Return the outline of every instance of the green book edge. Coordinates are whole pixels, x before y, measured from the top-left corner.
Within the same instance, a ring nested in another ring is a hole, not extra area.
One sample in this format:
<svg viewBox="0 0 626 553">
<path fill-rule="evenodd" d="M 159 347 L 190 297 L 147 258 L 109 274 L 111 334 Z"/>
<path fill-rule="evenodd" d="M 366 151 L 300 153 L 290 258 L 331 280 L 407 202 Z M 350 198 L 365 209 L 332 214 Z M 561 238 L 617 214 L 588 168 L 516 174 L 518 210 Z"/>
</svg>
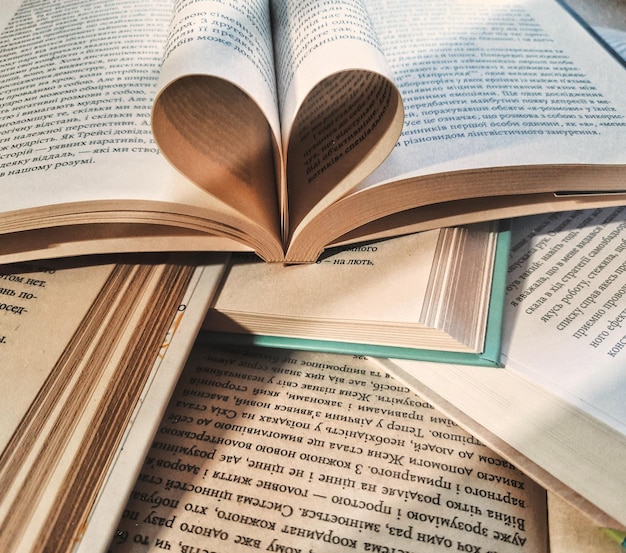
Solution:
<svg viewBox="0 0 626 553">
<path fill-rule="evenodd" d="M 501 224 L 497 241 L 486 329 L 484 351 L 480 353 L 453 352 L 394 346 L 325 340 L 264 335 L 201 331 L 198 338 L 199 344 L 214 345 L 257 346 L 275 348 L 389 358 L 419 360 L 445 363 L 492 367 L 501 367 L 500 354 L 502 334 L 503 312 L 510 243 L 510 225 Z"/>
</svg>

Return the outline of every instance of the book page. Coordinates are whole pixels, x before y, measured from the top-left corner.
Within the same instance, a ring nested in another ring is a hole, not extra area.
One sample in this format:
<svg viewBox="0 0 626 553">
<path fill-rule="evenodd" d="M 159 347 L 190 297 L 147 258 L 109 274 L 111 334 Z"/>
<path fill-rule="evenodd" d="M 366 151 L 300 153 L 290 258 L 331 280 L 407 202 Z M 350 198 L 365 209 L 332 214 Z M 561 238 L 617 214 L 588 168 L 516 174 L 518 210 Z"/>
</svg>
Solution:
<svg viewBox="0 0 626 553">
<path fill-rule="evenodd" d="M 626 124 L 626 101 L 623 95 L 625 77 L 622 65 L 610 56 L 557 2 L 531 0 L 482 2 L 470 0 L 421 1 L 410 6 L 401 1 L 380 3 L 376 0 L 367 0 L 366 4 L 387 57 L 395 73 L 405 106 L 405 126 L 396 147 L 386 162 L 363 186 L 369 186 L 385 180 L 445 171 L 524 164 L 585 163 L 624 163 L 622 145 Z"/>
<path fill-rule="evenodd" d="M 306 96 L 317 84 L 336 73 L 355 68 L 391 77 L 390 69 L 382 51 L 368 13 L 362 0 L 342 0 L 328 4 L 321 4 L 308 0 L 301 2 L 290 0 L 271 0 L 273 32 L 275 47 L 278 92 L 283 136 L 283 143 L 287 143 L 297 112 Z"/>
<path fill-rule="evenodd" d="M 623 203 L 623 174 L 626 152 L 621 146 L 626 140 L 626 75 L 621 64 L 556 1 L 526 0 L 482 2 L 474 0 L 403 2 L 378 2 L 374 0 L 365 3 L 382 46 L 392 68 L 404 103 L 405 119 L 403 131 L 392 152 L 375 172 L 311 221 L 291 242 L 287 259 L 318 255 L 327 244 L 339 244 L 346 234 L 349 240 L 389 236 L 400 226 L 412 231 L 543 212 Z M 595 196 L 579 194 L 591 190 L 602 192 Z"/>
<path fill-rule="evenodd" d="M 6 369 L 0 372 L 0 388 L 3 392 L 3 398 L 0 402 L 0 416 L 3 423 L 0 427 L 0 451 L 3 451 L 57 361 L 83 321 L 94 301 L 114 269 L 114 265 L 96 263 L 90 267 L 65 261 L 4 266 L 0 268 L 0 365 Z"/>
<path fill-rule="evenodd" d="M 602 35 L 601 28 L 608 28 L 626 33 L 626 13 L 622 2 L 618 0 L 567 0 L 565 3 L 584 19 L 587 24 L 591 25 L 594 30 Z"/>
<path fill-rule="evenodd" d="M 118 0 L 103 6 L 85 5 L 79 15 L 76 10 L 42 1 L 21 4 L 0 35 L 2 50 L 8 54 L 4 60 L 4 79 L 1 91 L 3 120 L 0 148 L 0 203 L 4 211 L 90 199 L 151 197 L 147 184 L 162 193 L 169 169 L 151 138 L 149 119 L 154 86 L 171 11 L 170 0 L 147 0 L 131 3 Z M 105 168 L 117 177 L 104 181 L 101 174 Z M 146 171 L 152 178 L 161 172 L 162 178 L 141 179 L 136 177 Z M 23 67 L 30 67 L 27 76 L 23 74 Z"/>
<path fill-rule="evenodd" d="M 525 378 L 507 367 L 497 369 L 383 358 L 373 360 L 395 377 L 428 400 L 440 410 L 539 483 L 588 516 L 598 526 L 626 528 L 623 494 L 618 492 L 626 486 L 626 466 L 622 463 L 626 446 L 626 436 L 591 417 L 571 403 L 552 394 L 540 385 Z"/>
<path fill-rule="evenodd" d="M 2 3 L 2 17 L 8 21 L 0 33 L 4 78 L 0 91 L 2 122 L 0 129 L 0 203 L 2 214 L 0 232 L 5 233 L 66 224 L 71 226 L 89 223 L 116 224 L 114 232 L 95 232 L 106 238 L 124 228 L 120 223 L 143 223 L 139 231 L 127 230 L 130 235 L 141 234 L 139 241 L 148 250 L 151 231 L 163 242 L 164 228 L 180 225 L 194 230 L 215 231 L 250 243 L 243 232 L 269 235 L 262 242 L 272 242 L 270 230 L 258 231 L 260 222 L 242 220 L 241 216 L 179 174 L 162 155 L 152 136 L 150 115 L 173 6 L 171 0 L 114 1 L 102 5 L 86 4 L 76 11 L 70 4 L 53 5 L 43 0 L 20 4 L 11 18 L 8 10 L 12 6 Z M 91 240 L 85 253 L 118 252 L 116 244 Z M 38 238 L 35 256 L 49 255 L 44 246 L 55 244 L 52 232 L 50 238 Z M 276 242 L 272 256 L 281 257 L 283 248 Z M 274 242 L 278 241 L 277 224 L 274 220 Z M 84 227 L 78 227 L 84 244 Z"/>
<path fill-rule="evenodd" d="M 394 145 L 402 123 L 402 110 L 399 95 L 390 81 L 388 69 L 361 0 L 345 0 L 328 6 L 314 2 L 273 2 L 258 1 L 240 6 L 221 2 L 180 0 L 175 6 L 173 23 L 168 37 L 153 116 L 154 137 L 169 160 L 191 180 L 250 217 L 258 220 L 258 211 L 267 211 L 263 224 L 266 228 L 280 205 L 283 240 L 288 236 L 288 225 L 296 226 L 323 197 L 327 204 L 361 180 L 381 163 Z"/>
<path fill-rule="evenodd" d="M 156 430 L 181 373 L 192 346 L 208 304 L 221 278 L 226 261 L 226 254 L 212 254 L 203 258 L 196 269 L 159 353 L 126 429 L 89 517 L 89 521 L 76 552 L 94 553 L 96 543 L 104 546 L 108 543 L 124 507 L 119 497 L 126 497 L 131 491 L 150 444 L 150 437 Z"/>
<path fill-rule="evenodd" d="M 152 119 L 153 132 L 157 143 L 172 164 L 199 186 L 278 235 L 279 214 L 276 184 L 281 177 L 280 126 L 277 107 L 269 4 L 264 0 L 238 4 L 233 2 L 180 0 L 175 3 L 172 21 L 166 43 Z"/>
<path fill-rule="evenodd" d="M 574 509 L 556 495 L 548 493 L 550 548 L 550 553 L 570 553 L 574 550 L 578 553 L 615 553 L 619 548 L 617 543 L 608 536 L 604 529 L 578 511 Z"/>
<path fill-rule="evenodd" d="M 373 367 L 366 359 L 261 349 L 241 350 L 195 348 L 161 423 L 109 548 L 111 552 L 144 551 L 153 548 L 185 550 L 272 551 L 448 551 L 547 552 L 545 492 L 409 390 Z"/>
<path fill-rule="evenodd" d="M 319 336 L 318 321 L 334 321 L 327 337 L 342 335 L 342 323 L 349 325 L 353 322 L 371 323 L 375 326 L 387 323 L 420 323 L 428 284 L 440 231 L 436 230 L 382 242 L 362 245 L 335 252 L 329 252 L 315 264 L 305 265 L 280 266 L 259 262 L 253 258 L 235 255 L 221 288 L 212 305 L 211 312 L 221 313 L 290 319 L 284 332 L 295 331 L 294 325 L 310 324 L 314 336 Z"/>
<path fill-rule="evenodd" d="M 23 0 L 6 0 L 2 5 L 0 9 L 0 29 L 4 28 L 8 23 L 15 12 L 18 8 L 22 1 Z"/>
<path fill-rule="evenodd" d="M 566 212 L 520 219 L 513 222 L 502 344 L 504 369 L 491 371 L 396 360 L 386 362 L 386 368 L 434 402 L 445 412 L 468 425 L 477 424 L 497 439 L 491 445 L 510 459 L 521 455 L 527 459 L 518 463 L 543 484 L 592 517 L 597 524 L 626 526 L 624 496 L 617 491 L 626 486 L 626 466 L 623 462 L 626 440 L 624 356 L 624 294 L 626 283 L 623 253 L 626 247 L 626 209 L 620 208 Z"/>
<path fill-rule="evenodd" d="M 45 374 L 45 381 L 0 457 L 0 479 L 3 491 L 0 508 L 3 530 L 0 541 L 3 550 L 29 550 L 35 542 L 40 548 L 67 548 L 81 535 L 103 480 L 146 385 L 167 332 L 174 319 L 194 270 L 193 265 L 172 263 L 163 256 L 143 256 L 140 264 L 118 263 L 64 348 L 61 356 L 50 366 L 32 364 Z M 54 336 L 54 319 L 49 317 L 46 332 Z"/>
<path fill-rule="evenodd" d="M 214 76 L 231 83 L 252 98 L 262 112 L 274 134 L 279 137 L 280 131 L 272 41 L 269 3 L 264 0 L 256 0 L 242 4 L 212 0 L 175 0 L 171 22 L 164 48 L 159 88 L 165 87 L 178 78 L 196 74 Z"/>
<path fill-rule="evenodd" d="M 626 433 L 626 376 L 623 370 L 626 359 L 626 263 L 623 258 L 626 247 L 626 208 L 609 210 L 579 211 L 516 220 L 513 231 L 518 240 L 513 242 L 505 311 L 506 320 L 510 322 L 503 335 L 503 354 L 509 367 L 572 402 L 622 433 Z M 563 351 L 568 351 L 567 362 L 563 362 Z"/>
<path fill-rule="evenodd" d="M 272 19 L 283 148 L 287 158 L 285 193 L 288 197 L 288 227 L 284 232 L 288 240 L 298 227 L 369 175 L 385 158 L 394 146 L 402 126 L 403 112 L 399 94 L 392 80 L 391 73 L 362 0 L 343 0 L 326 4 L 314 1 L 272 0 Z"/>
<path fill-rule="evenodd" d="M 317 340 L 451 351 L 484 352 L 485 332 L 493 269 L 495 231 L 487 225 L 474 225 L 469 227 L 430 231 L 328 252 L 315 264 L 284 266 L 270 265 L 242 255 L 233 256 L 223 283 L 213 302 L 203 326 L 205 330 Z"/>
</svg>

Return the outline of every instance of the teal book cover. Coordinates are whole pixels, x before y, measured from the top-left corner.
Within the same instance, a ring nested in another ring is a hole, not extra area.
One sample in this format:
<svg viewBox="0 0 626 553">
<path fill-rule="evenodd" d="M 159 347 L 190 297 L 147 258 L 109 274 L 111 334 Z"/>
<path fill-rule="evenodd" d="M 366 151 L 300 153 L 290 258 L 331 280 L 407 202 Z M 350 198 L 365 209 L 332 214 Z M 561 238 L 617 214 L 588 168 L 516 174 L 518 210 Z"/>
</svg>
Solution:
<svg viewBox="0 0 626 553">
<path fill-rule="evenodd" d="M 500 367 L 500 355 L 503 309 L 510 242 L 510 231 L 506 223 L 502 223 L 497 234 L 485 335 L 483 350 L 476 353 L 385 345 L 374 343 L 367 343 L 337 340 L 293 337 L 240 331 L 234 332 L 225 332 L 203 329 L 198 338 L 199 342 L 205 344 L 217 344 L 243 346 L 259 346 L 285 349 L 337 353 L 353 355 L 403 359 L 409 359 L 448 363 L 494 367 Z"/>
</svg>

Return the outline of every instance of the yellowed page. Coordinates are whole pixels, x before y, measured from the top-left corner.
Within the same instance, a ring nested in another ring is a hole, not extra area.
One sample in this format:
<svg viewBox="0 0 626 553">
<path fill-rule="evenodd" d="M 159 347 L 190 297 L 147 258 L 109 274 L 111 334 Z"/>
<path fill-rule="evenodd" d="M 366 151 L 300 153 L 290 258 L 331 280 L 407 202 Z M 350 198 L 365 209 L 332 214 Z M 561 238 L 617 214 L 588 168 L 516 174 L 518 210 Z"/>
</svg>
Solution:
<svg viewBox="0 0 626 553">
<path fill-rule="evenodd" d="M 176 5 L 166 47 L 152 120 L 155 138 L 169 160 L 192 181 L 268 229 L 280 223 L 284 240 L 288 240 L 289 226 L 296 227 L 304 218 L 327 205 L 361 180 L 382 162 L 394 145 L 402 124 L 402 106 L 362 1 L 344 0 L 328 5 L 316 2 L 273 2 L 258 1 L 239 5 L 211 1 L 197 2 L 181 0 Z"/>
<path fill-rule="evenodd" d="M 573 508 L 556 495 L 549 493 L 548 498 L 550 549 L 551 553 L 570 553 L 574 550 L 578 553 L 616 553 L 620 550 L 618 543 L 610 538 L 603 529 L 579 511 Z"/>
<path fill-rule="evenodd" d="M 275 239 L 279 237 L 279 221 L 276 185 L 282 164 L 279 144 L 280 126 L 277 106 L 269 5 L 265 0 L 235 4 L 209 0 L 201 1 L 178 0 L 174 5 L 173 16 L 166 43 L 152 118 L 152 126 L 157 143 L 172 164 L 198 185 L 274 233 Z"/>
<path fill-rule="evenodd" d="M 211 308 L 222 313 L 248 313 L 254 316 L 274 315 L 293 319 L 294 323 L 307 319 L 314 325 L 317 320 L 334 320 L 348 324 L 360 321 L 369 321 L 375 324 L 395 322 L 416 324 L 422 322 L 421 315 L 440 231 L 433 231 L 381 242 L 362 245 L 326 256 L 313 265 L 282 266 L 263 264 L 249 258 L 247 262 L 235 255 L 224 283 Z M 341 333 L 340 325 L 335 331 Z"/>
<path fill-rule="evenodd" d="M 4 370 L 0 371 L 0 389 L 4 393 L 0 405 L 0 417 L 3 422 L 0 426 L 0 452 L 4 449 L 48 376 L 50 371 L 83 321 L 93 302 L 113 270 L 114 264 L 96 264 L 89 266 L 72 266 L 71 262 L 58 262 L 34 263 L 27 265 L 4 266 L 0 270 L 0 362 Z"/>
<path fill-rule="evenodd" d="M 61 526 L 57 519 L 59 511 L 74 512 L 82 494 L 97 493 L 93 486 L 99 479 L 93 480 L 92 467 L 85 471 L 84 459 L 91 457 L 85 443 L 101 449 L 98 438 L 106 440 L 110 431 L 122 431 L 129 413 L 115 409 L 117 403 L 125 399 L 111 394 L 111 386 L 124 381 L 127 397 L 133 397 L 133 378 L 149 368 L 137 367 L 131 372 L 124 364 L 128 344 L 139 351 L 144 346 L 139 342 L 133 343 L 132 336 L 151 301 L 160 268 L 151 269 L 139 266 L 132 268 L 127 278 L 117 282 L 120 294 L 109 294 L 110 304 L 93 319 L 86 321 L 78 333 L 79 342 L 67 346 L 68 355 L 55 364 L 41 393 L 31 407 L 29 417 L 23 421 L 17 443 L 3 452 L 2 480 L 5 492 L 0 505 L 0 515 L 7 531 L 3 532 L 1 545 L 6 549 L 29 550 L 36 543 L 56 543 L 59 548 L 64 540 L 57 537 L 65 532 L 74 533 L 72 525 Z M 90 464 L 100 463 L 114 452 L 95 449 L 99 457 Z M 103 406 L 108 404 L 104 418 L 110 418 L 106 429 L 100 428 Z M 136 286 L 138 278 L 144 281 L 138 294 Z M 77 522 L 86 514 L 79 508 Z M 78 488 L 70 486 L 71 482 L 78 482 Z M 122 381 L 121 370 L 126 373 Z"/>
<path fill-rule="evenodd" d="M 204 314 L 221 278 L 226 261 L 226 254 L 213 254 L 202 259 L 202 264 L 195 271 L 156 361 L 119 447 L 90 516 L 89 521 L 76 551 L 90 553 L 105 549 L 125 505 L 121 499 L 129 495 L 150 445 L 152 436 L 157 428 L 192 347 Z"/>
<path fill-rule="evenodd" d="M 198 279 L 193 281 L 193 265 L 166 262 L 163 257 L 144 256 L 140 264 L 117 264 L 71 339 L 66 342 L 61 356 L 49 366 L 38 366 L 47 378 L 0 458 L 0 480 L 3 491 L 0 508 L 3 531 L 0 540 L 3 549 L 14 551 L 34 551 L 39 547 L 70 551 L 82 535 L 104 479 L 115 460 L 127 463 L 137 456 L 142 457 L 142 445 L 140 440 L 128 447 L 125 454 L 119 455 L 127 426 L 133 419 L 142 401 L 153 401 L 147 391 L 158 365 L 157 355 L 169 347 L 166 330 L 175 335 L 182 315 L 175 316 L 190 282 L 198 286 Z M 210 289 L 200 286 L 200 305 L 191 309 L 192 327 L 176 338 L 185 342 L 188 350 L 211 292 L 217 283 L 223 265 L 217 263 L 214 270 L 207 273 Z M 177 354 L 179 363 L 186 356 L 184 347 Z M 113 477 L 117 486 L 124 477 L 118 474 Z M 134 470 L 127 465 L 118 467 L 118 471 Z M 55 322 L 48 319 L 48 332 Z"/>
<path fill-rule="evenodd" d="M 402 125 L 403 111 L 398 91 L 392 81 L 392 75 L 365 7 L 362 0 L 344 0 L 328 3 L 314 1 L 272 0 L 272 17 L 283 148 L 286 154 L 287 196 L 288 226 L 285 230 L 285 239 L 290 240 L 306 222 L 366 177 L 383 161 L 395 144 Z"/>
<path fill-rule="evenodd" d="M 386 376 L 364 359 L 266 349 L 238 350 L 195 348 L 157 432 L 110 548 L 111 552 L 142 551 L 148 548 L 227 551 L 269 550 L 336 551 L 421 551 L 473 550 L 507 552 L 526 550 L 539 553 L 547 551 L 545 492 L 517 470 L 396 381 Z"/>
</svg>

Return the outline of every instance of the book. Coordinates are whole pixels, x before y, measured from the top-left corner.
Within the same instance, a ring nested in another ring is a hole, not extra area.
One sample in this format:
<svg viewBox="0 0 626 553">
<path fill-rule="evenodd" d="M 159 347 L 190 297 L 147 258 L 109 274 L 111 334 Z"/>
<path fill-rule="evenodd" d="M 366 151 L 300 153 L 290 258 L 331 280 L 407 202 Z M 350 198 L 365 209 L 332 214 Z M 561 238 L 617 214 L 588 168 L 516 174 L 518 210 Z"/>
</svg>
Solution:
<svg viewBox="0 0 626 553">
<path fill-rule="evenodd" d="M 508 255 L 508 232 L 491 223 L 477 223 L 473 225 L 427 231 L 327 252 L 317 263 L 286 266 L 265 263 L 250 254 L 234 254 L 203 323 L 200 338 L 203 343 L 257 345 L 302 350 L 315 350 L 384 357 L 406 357 L 438 361 L 499 366 L 502 310 Z"/>
<path fill-rule="evenodd" d="M 0 548 L 4 551 L 71 551 L 84 535 L 93 532 L 90 521 L 97 520 L 98 529 L 113 528 L 119 515 L 102 506 L 103 497 L 128 495 L 136 477 L 133 468 L 144 458 L 148 441 L 142 436 L 152 431 L 144 411 L 155 417 L 163 411 L 196 335 L 210 297 L 219 280 L 224 265 L 221 254 L 213 259 L 181 260 L 174 256 L 154 255 L 77 260 L 53 260 L 1 267 L 0 360 L 3 368 L 0 378 L 2 424 L 0 430 Z"/>
<path fill-rule="evenodd" d="M 362 357 L 265 348 L 213 347 L 195 345 L 140 469 L 136 484 L 122 510 L 116 532 L 109 536 L 108 552 L 116 553 L 152 550 L 273 551 L 417 551 L 428 553 L 453 550 L 543 553 L 548 551 L 546 493 L 541 487 L 416 395 Z"/>
<path fill-rule="evenodd" d="M 626 387 L 623 368 L 626 352 L 624 336 L 625 294 L 624 251 L 626 247 L 626 209 L 616 208 L 573 212 L 525 218 L 513 221 L 511 254 L 505 303 L 502 354 L 504 368 L 487 373 L 477 368 L 466 370 L 461 366 L 449 365 L 441 369 L 435 364 L 402 360 L 378 361 L 400 380 L 420 393 L 449 416 L 455 419 L 538 481 L 593 518 L 598 525 L 623 529 L 626 525 L 626 500 L 622 492 L 626 485 L 626 469 L 623 461 L 626 450 L 626 412 L 623 399 Z"/>
<path fill-rule="evenodd" d="M 12 286 L 29 308 L 7 316 L 24 318 L 20 327 L 3 323 L 3 348 L 23 348 L 2 375 L 3 449 L 0 466 L 4 494 L 0 500 L 0 542 L 6 551 L 134 551 L 211 546 L 228 551 L 264 545 L 265 550 L 300 547 L 305 540 L 327 552 L 357 545 L 372 551 L 412 546 L 424 551 L 494 547 L 499 551 L 548 551 L 547 511 L 545 491 L 515 467 L 363 357 L 253 348 L 194 347 L 183 374 L 182 368 L 208 302 L 219 281 L 224 264 L 216 258 L 211 265 L 205 257 L 203 266 L 193 271 L 182 294 L 173 290 L 171 272 L 165 289 L 176 313 L 152 366 L 134 358 L 112 378 L 104 373 L 97 385 L 82 368 L 83 386 L 71 385 L 72 402 L 56 402 L 61 413 L 49 413 L 37 434 L 24 431 L 33 428 L 32 412 L 20 424 L 28 453 L 7 440 L 13 409 L 23 402 L 36 406 L 52 370 L 33 379 L 71 334 L 75 323 L 102 325 L 90 307 L 113 295 L 136 307 L 125 287 L 109 279 L 121 267 L 60 262 L 3 270 L 5 289 Z M 141 308 L 126 324 L 132 328 L 138 319 L 152 323 L 137 326 L 143 337 L 153 329 L 156 319 Z M 26 461 L 21 485 L 6 476 L 17 468 L 6 461 Z M 93 416 L 92 410 L 106 410 L 110 425 L 106 432 Z M 63 323 L 49 340 L 41 340 L 52 321 Z M 106 312 L 116 311 L 116 323 L 128 310 L 107 302 Z M 111 323 L 102 332 L 112 340 L 122 329 Z M 152 267 L 159 274 L 157 288 L 163 292 L 163 274 L 174 268 Z M 60 425 L 73 436 L 68 440 L 46 427 Z M 96 385 L 91 402 L 79 403 L 86 388 Z M 140 392 L 129 387 L 130 376 L 145 380 Z M 135 350 L 136 342 L 121 339 L 117 349 Z M 22 296 L 22 289 L 40 288 L 38 298 Z M 118 356 L 108 347 L 97 346 L 100 354 Z M 52 450 L 64 451 L 55 469 Z M 130 411 L 114 404 L 122 399 L 131 405 Z M 45 464 L 32 465 L 32 455 Z M 83 364 L 98 360 L 94 353 Z M 155 359 L 144 350 L 144 360 Z M 20 339 L 25 334 L 39 340 Z"/>
<path fill-rule="evenodd" d="M 0 134 L 1 262 L 70 255 L 128 251 L 207 250 L 254 251 L 266 261 L 313 262 L 326 248 L 417 231 L 532 213 L 624 203 L 625 73 L 622 65 L 557 2 L 534 0 L 481 3 L 465 0 L 380 3 L 374 0 L 321 3 L 283 2 L 234 5 L 152 0 L 83 3 L 77 11 L 71 1 L 54 7 L 43 0 L 28 3 L 11 0 L 0 7 L 0 101 L 3 119 Z"/>
</svg>

